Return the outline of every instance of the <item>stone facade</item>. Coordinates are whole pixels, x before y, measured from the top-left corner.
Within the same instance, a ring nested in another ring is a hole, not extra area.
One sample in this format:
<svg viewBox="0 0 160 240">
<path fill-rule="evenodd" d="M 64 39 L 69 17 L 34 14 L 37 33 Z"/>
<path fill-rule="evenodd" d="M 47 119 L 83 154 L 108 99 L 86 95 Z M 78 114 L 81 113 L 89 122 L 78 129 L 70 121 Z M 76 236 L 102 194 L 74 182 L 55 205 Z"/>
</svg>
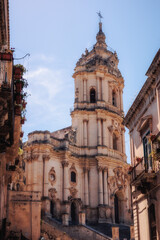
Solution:
<svg viewBox="0 0 160 240">
<path fill-rule="evenodd" d="M 130 134 L 131 158 L 132 168 L 130 169 L 131 179 L 132 193 L 133 211 L 134 217 L 135 239 L 143 239 L 147 240 L 152 239 L 160 239 L 160 169 L 160 158 L 159 154 L 160 150 L 160 49 L 156 55 L 146 74 L 148 77 L 142 88 L 128 112 L 125 118 L 125 125 L 129 128 Z"/>
<path fill-rule="evenodd" d="M 131 215 L 130 211 L 131 207 L 130 192 L 130 178 L 127 173 L 128 165 L 126 161 L 123 118 L 123 93 L 124 81 L 118 68 L 118 58 L 116 52 L 109 51 L 105 42 L 105 36 L 102 30 L 102 24 L 100 21 L 99 26 L 99 31 L 96 37 L 97 41 L 90 53 L 87 49 L 77 63 L 73 75 L 75 87 L 75 97 L 74 108 L 71 112 L 72 126 L 55 132 L 41 131 L 34 131 L 28 135 L 28 140 L 24 145 L 24 158 L 26 165 L 26 189 L 30 191 L 40 191 L 42 199 L 42 214 L 50 214 L 55 218 L 60 219 L 64 219 L 66 224 L 70 221 L 77 224 L 79 220 L 79 213 L 84 212 L 86 215 L 86 222 L 102 222 L 131 223 Z"/>
<path fill-rule="evenodd" d="M 31 219 L 35 227 L 36 225 L 36 231 L 34 231 L 34 238 L 29 237 L 33 239 L 39 239 L 40 235 L 40 209 L 39 211 L 35 208 L 37 212 L 31 211 L 29 212 L 27 208 L 23 207 L 27 204 L 21 201 L 18 196 L 19 190 L 23 190 L 23 186 L 25 185 L 25 179 L 23 174 L 25 166 L 22 158 L 19 153 L 19 148 L 22 142 L 21 136 L 22 113 L 24 110 L 24 105 L 20 102 L 21 96 L 25 94 L 23 90 L 24 84 L 24 79 L 22 79 L 22 72 L 16 73 L 16 68 L 14 65 L 13 53 L 10 47 L 9 17 L 9 0 L 0 0 L 0 239 L 5 239 L 9 234 L 12 238 L 13 232 L 15 230 L 15 223 L 16 225 L 16 234 L 23 234 L 30 237 L 33 231 L 25 224 L 17 224 L 20 218 L 22 219 L 21 223 Z M 31 199 L 28 202 L 28 206 L 36 204 L 41 210 L 41 205 L 40 200 L 34 199 L 33 203 Z M 8 197 L 10 195 L 14 195 L 14 201 Z M 32 195 L 33 193 L 29 192 L 22 195 Z M 9 194 L 9 189 L 15 190 Z M 24 218 L 29 213 L 29 217 Z"/>
</svg>

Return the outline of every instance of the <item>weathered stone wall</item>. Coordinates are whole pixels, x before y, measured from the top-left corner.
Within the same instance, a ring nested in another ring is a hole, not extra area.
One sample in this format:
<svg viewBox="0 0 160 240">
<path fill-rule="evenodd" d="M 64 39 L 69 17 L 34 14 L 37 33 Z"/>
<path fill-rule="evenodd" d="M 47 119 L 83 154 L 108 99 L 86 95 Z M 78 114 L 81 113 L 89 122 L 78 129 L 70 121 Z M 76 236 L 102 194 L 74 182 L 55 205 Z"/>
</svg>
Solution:
<svg viewBox="0 0 160 240">
<path fill-rule="evenodd" d="M 66 234 L 67 233 L 58 229 L 54 226 L 53 226 L 48 223 L 44 221 L 42 221 L 41 228 L 41 235 L 47 238 L 48 237 L 46 236 L 51 237 L 55 240 L 69 240 L 74 239 L 70 237 Z"/>
<path fill-rule="evenodd" d="M 9 226 L 8 228 L 8 232 L 12 231 L 17 232 L 21 232 L 25 238 L 26 237 L 27 239 L 31 239 L 38 240 L 40 237 L 40 224 L 41 208 L 40 193 L 38 192 L 31 192 L 13 191 L 9 191 L 9 205 L 7 222 Z"/>
</svg>

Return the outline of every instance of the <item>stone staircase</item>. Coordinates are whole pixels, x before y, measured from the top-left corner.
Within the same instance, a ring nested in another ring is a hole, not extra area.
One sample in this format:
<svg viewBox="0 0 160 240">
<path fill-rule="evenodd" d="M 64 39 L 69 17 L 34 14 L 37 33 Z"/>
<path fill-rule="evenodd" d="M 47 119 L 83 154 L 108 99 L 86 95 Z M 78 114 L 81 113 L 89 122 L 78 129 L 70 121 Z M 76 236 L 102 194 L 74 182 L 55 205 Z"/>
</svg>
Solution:
<svg viewBox="0 0 160 240">
<path fill-rule="evenodd" d="M 75 225 L 63 226 L 61 222 L 59 222 L 52 218 L 45 218 L 42 223 L 42 228 L 40 229 L 44 231 L 42 232 L 50 232 L 50 235 L 55 235 L 52 237 L 54 237 L 53 239 L 63 240 L 67 240 L 71 239 L 76 240 L 85 240 L 83 239 L 92 240 L 111 240 L 112 238 L 101 232 L 100 232 L 94 228 L 90 227 L 92 226 L 82 225 Z M 53 233 L 52 231 L 53 228 Z M 56 233 L 57 230 L 57 235 Z"/>
<path fill-rule="evenodd" d="M 130 226 L 121 224 L 117 224 L 105 223 L 100 223 L 96 224 L 90 224 L 89 226 L 98 231 L 99 232 L 100 232 L 110 237 L 111 239 L 112 235 L 112 227 L 119 227 L 119 234 L 120 240 L 130 240 Z"/>
</svg>

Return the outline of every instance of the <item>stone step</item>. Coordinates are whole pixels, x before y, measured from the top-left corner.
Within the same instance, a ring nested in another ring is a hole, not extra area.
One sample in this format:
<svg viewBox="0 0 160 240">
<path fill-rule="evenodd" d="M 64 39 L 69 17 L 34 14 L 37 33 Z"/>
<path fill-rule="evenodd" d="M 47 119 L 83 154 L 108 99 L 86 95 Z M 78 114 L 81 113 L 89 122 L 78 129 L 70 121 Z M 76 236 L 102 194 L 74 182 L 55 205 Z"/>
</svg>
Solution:
<svg viewBox="0 0 160 240">
<path fill-rule="evenodd" d="M 54 232 L 58 230 L 59 231 L 62 233 L 67 233 L 65 234 L 71 237 L 70 239 L 79 240 L 85 240 L 83 239 L 92 240 L 111 240 L 111 238 L 104 234 L 105 233 L 100 232 L 93 228 L 89 226 L 85 225 L 74 225 L 64 226 L 59 222 L 52 218 L 45 218 L 42 225 L 43 225 L 43 230 L 45 230 L 46 224 L 49 224 L 52 229 L 53 227 L 54 231 Z M 63 237 L 62 239 L 64 240 Z"/>
<path fill-rule="evenodd" d="M 130 226 L 121 224 L 117 224 L 105 223 L 99 223 L 97 224 L 92 224 L 88 225 L 90 226 L 96 230 L 110 237 L 111 239 L 112 235 L 112 227 L 119 227 L 119 232 L 120 240 L 125 240 L 123 239 L 130 240 Z"/>
</svg>

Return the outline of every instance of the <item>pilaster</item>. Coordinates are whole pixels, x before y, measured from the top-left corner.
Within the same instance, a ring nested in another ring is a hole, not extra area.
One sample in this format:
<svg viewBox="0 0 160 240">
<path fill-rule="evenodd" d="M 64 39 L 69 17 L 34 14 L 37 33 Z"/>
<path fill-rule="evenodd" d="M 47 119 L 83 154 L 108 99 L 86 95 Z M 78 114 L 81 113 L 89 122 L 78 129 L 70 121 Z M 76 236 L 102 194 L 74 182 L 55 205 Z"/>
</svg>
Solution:
<svg viewBox="0 0 160 240">
<path fill-rule="evenodd" d="M 68 201 L 68 167 L 69 163 L 67 161 L 63 161 L 62 163 L 63 169 L 63 199 L 64 201 Z"/>
</svg>

